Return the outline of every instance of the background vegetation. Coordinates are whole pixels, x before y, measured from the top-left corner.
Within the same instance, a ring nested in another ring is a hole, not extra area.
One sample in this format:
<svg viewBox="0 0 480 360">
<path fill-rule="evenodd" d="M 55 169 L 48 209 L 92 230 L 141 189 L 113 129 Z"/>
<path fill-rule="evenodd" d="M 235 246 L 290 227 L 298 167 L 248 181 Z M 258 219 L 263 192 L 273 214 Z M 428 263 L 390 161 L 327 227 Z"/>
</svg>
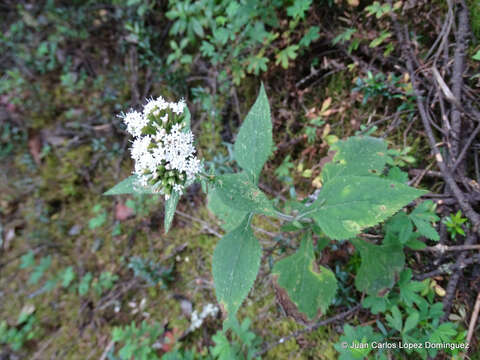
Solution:
<svg viewBox="0 0 480 360">
<path fill-rule="evenodd" d="M 197 358 L 346 359 L 382 356 L 374 353 L 353 353 L 341 348 L 342 341 L 383 339 L 464 342 L 470 337 L 470 359 L 480 358 L 475 305 L 480 306 L 479 205 L 480 200 L 479 125 L 480 4 L 476 0 L 462 1 L 273 0 L 265 1 L 188 0 L 176 1 L 134 0 L 17 1 L 5 0 L 0 3 L 0 359 L 192 359 Z M 389 145 L 388 162 L 398 180 L 429 190 L 425 205 L 411 204 L 404 218 L 368 230 L 361 236 L 375 244 L 408 228 L 417 242 L 401 251 L 407 268 L 391 274 L 395 284 L 387 296 L 367 296 L 355 287 L 355 278 L 365 265 L 351 243 L 314 236 L 316 262 L 333 270 L 339 283 L 338 293 L 327 313 L 310 322 L 289 303 L 272 276 L 273 262 L 299 246 L 301 240 L 286 233 L 296 230 L 261 217 L 253 224 L 264 249 L 259 276 L 239 315 L 244 320 L 238 334 L 221 334 L 221 311 L 217 310 L 211 271 L 212 252 L 223 231 L 219 220 L 208 210 L 199 186 L 192 186 L 180 202 L 169 234 L 163 232 L 163 200 L 152 196 L 102 197 L 102 193 L 132 172 L 128 137 L 118 113 L 143 104 L 146 97 L 163 95 L 173 101 L 185 97 L 192 115 L 192 129 L 208 169 L 222 175 L 237 170 L 231 150 L 239 126 L 256 98 L 260 82 L 264 82 L 272 111 L 275 151 L 260 177 L 260 187 L 269 197 L 310 199 L 312 188 L 321 188 L 320 171 L 332 157 L 329 146 L 358 133 L 384 138 Z M 392 358 L 460 357 L 454 352 L 433 353 L 399 352 Z"/>
</svg>

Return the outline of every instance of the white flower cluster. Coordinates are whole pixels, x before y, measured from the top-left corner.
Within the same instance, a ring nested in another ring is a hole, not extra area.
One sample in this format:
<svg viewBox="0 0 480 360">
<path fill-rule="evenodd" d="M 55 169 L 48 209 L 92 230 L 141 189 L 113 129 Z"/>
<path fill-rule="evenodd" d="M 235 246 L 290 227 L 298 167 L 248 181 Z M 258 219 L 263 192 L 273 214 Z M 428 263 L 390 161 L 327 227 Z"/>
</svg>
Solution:
<svg viewBox="0 0 480 360">
<path fill-rule="evenodd" d="M 192 183 L 201 168 L 201 163 L 195 155 L 194 140 L 192 132 L 185 128 L 184 111 L 186 105 L 184 101 L 174 102 L 168 102 L 160 96 L 159 98 L 148 100 L 144 107 L 143 112 L 132 111 L 122 116 L 127 127 L 127 131 L 135 137 L 131 150 L 131 155 L 135 162 L 135 173 L 139 179 L 140 185 L 153 187 L 155 191 L 162 193 L 168 199 L 173 190 L 181 195 L 185 187 Z"/>
<path fill-rule="evenodd" d="M 214 305 L 209 303 L 209 304 L 205 305 L 200 314 L 198 314 L 196 310 L 192 313 L 191 318 L 191 324 L 189 328 L 189 331 L 193 331 L 200 327 L 205 319 L 209 316 L 215 317 L 220 309 L 218 307 Z"/>
</svg>

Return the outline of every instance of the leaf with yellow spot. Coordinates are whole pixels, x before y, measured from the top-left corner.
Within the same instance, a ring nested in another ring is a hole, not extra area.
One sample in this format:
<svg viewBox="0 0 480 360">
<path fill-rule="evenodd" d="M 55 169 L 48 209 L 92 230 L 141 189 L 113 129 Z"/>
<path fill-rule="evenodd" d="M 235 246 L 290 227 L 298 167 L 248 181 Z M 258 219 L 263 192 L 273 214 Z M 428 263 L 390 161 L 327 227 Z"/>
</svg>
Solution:
<svg viewBox="0 0 480 360">
<path fill-rule="evenodd" d="M 330 150 L 336 151 L 335 155 L 331 162 L 327 163 L 324 167 L 321 175 L 324 183 L 326 183 L 336 177 L 354 175 L 366 176 L 370 175 L 377 176 L 381 175 L 386 163 L 387 144 L 381 139 L 365 136 L 355 136 L 348 139 L 332 143 Z"/>
<path fill-rule="evenodd" d="M 295 254 L 289 256 L 277 262 L 272 270 L 272 274 L 278 276 L 277 282 L 279 286 L 286 290 L 290 298 L 295 304 L 300 312 L 304 313 L 311 319 L 315 317 L 319 309 L 324 313 L 333 300 L 337 289 L 337 281 L 332 271 L 324 267 L 319 267 L 319 271 L 314 271 L 314 263 L 315 259 L 312 242 L 310 237 L 305 237 L 302 241 L 300 247 Z"/>
<path fill-rule="evenodd" d="M 338 176 L 323 185 L 322 189 L 316 201 L 307 209 L 303 213 L 314 220 L 328 237 L 339 240 L 353 238 L 365 228 L 374 226 L 387 219 L 409 203 L 426 192 L 397 182 L 373 176 Z"/>
</svg>

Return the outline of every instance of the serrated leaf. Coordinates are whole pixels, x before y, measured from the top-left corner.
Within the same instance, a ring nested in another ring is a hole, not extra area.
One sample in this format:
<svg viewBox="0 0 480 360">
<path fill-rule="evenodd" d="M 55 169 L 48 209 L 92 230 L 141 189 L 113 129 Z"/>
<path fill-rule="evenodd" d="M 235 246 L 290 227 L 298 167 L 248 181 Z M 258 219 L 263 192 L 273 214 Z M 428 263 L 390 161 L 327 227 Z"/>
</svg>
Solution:
<svg viewBox="0 0 480 360">
<path fill-rule="evenodd" d="M 386 319 L 389 326 L 395 329 L 400 332 L 402 331 L 402 317 L 400 311 L 397 306 L 393 306 L 391 310 L 391 315 L 386 315 Z"/>
<path fill-rule="evenodd" d="M 407 173 L 403 171 L 399 168 L 395 166 L 390 169 L 387 175 L 387 179 L 395 181 L 402 183 L 407 183 L 408 181 L 408 173 Z"/>
<path fill-rule="evenodd" d="M 370 311 L 374 314 L 382 313 L 386 311 L 387 305 L 387 301 L 385 297 L 379 297 L 372 295 L 365 297 L 365 298 L 362 303 L 362 306 L 366 308 L 370 308 Z"/>
<path fill-rule="evenodd" d="M 329 149 L 337 152 L 331 162 L 325 164 L 321 175 L 324 183 L 326 183 L 334 178 L 339 176 L 358 175 L 362 176 L 371 175 L 381 175 L 386 163 L 387 144 L 381 139 L 365 136 L 356 136 L 334 143 Z"/>
<path fill-rule="evenodd" d="M 404 245 L 414 250 L 421 250 L 427 247 L 427 245 L 423 242 L 415 238 L 412 238 Z"/>
<path fill-rule="evenodd" d="M 320 267 L 318 272 L 313 269 L 315 259 L 312 242 L 310 238 L 304 238 L 301 243 L 300 247 L 295 254 L 289 256 L 277 262 L 272 271 L 272 275 L 278 275 L 277 284 L 286 290 L 290 298 L 301 312 L 307 315 L 310 319 L 314 318 L 320 308 L 324 314 L 334 297 L 337 289 L 337 281 L 333 272 L 324 267 Z"/>
<path fill-rule="evenodd" d="M 416 311 L 409 315 L 405 321 L 405 322 L 402 333 L 407 333 L 411 330 L 415 328 L 419 322 L 419 313 Z"/>
<path fill-rule="evenodd" d="M 374 331 L 371 326 L 361 326 L 353 327 L 349 325 L 344 325 L 344 335 L 341 336 L 339 341 L 334 346 L 335 348 L 340 354 L 339 360 L 346 360 L 365 359 L 372 350 L 372 346 L 353 348 L 350 344 L 370 344 L 373 342 L 378 342 L 382 340 L 382 336 Z"/>
<path fill-rule="evenodd" d="M 417 228 L 418 232 L 423 236 L 427 238 L 435 241 L 439 241 L 440 239 L 439 235 L 435 228 L 432 226 L 432 222 L 439 221 L 439 217 L 434 212 L 435 207 L 432 201 L 424 201 L 415 208 L 409 216 Z"/>
<path fill-rule="evenodd" d="M 272 125 L 270 112 L 270 108 L 263 84 L 262 82 L 259 94 L 255 103 L 250 110 L 241 126 L 234 145 L 234 157 L 238 164 L 247 172 L 252 176 L 254 183 L 258 182 L 258 177 L 265 163 L 272 152 L 273 143 L 272 136 Z"/>
<path fill-rule="evenodd" d="M 152 188 L 142 186 L 138 183 L 138 179 L 137 175 L 132 175 L 125 179 L 104 193 L 103 195 L 110 195 L 133 194 L 157 194 Z"/>
<path fill-rule="evenodd" d="M 212 264 L 215 289 L 217 300 L 223 307 L 229 318 L 233 317 L 248 294 L 255 281 L 260 266 L 261 254 L 261 247 L 258 241 L 254 236 L 250 224 L 249 217 L 246 217 L 237 228 L 223 236 L 218 243 L 214 251 Z"/>
<path fill-rule="evenodd" d="M 358 290 L 366 292 L 368 295 L 377 296 L 383 291 L 392 287 L 395 282 L 395 276 L 404 268 L 405 257 L 401 246 L 393 244 L 383 245 L 375 245 L 359 239 L 353 239 L 352 242 L 361 255 L 361 265 L 357 273 L 355 281 L 355 285 Z"/>
<path fill-rule="evenodd" d="M 400 299 L 410 308 L 414 303 L 419 304 L 426 302 L 423 298 L 417 294 L 423 290 L 424 286 L 421 282 L 416 281 L 412 281 L 412 274 L 411 270 L 407 268 L 400 274 L 400 278 L 398 284 L 400 291 Z"/>
<path fill-rule="evenodd" d="M 235 348 L 231 346 L 231 345 L 227 337 L 222 332 L 217 332 L 212 338 L 215 344 L 215 346 L 211 348 L 211 354 L 216 357 L 220 360 L 236 360 L 238 359 Z"/>
<path fill-rule="evenodd" d="M 304 213 L 314 220 L 330 238 L 340 240 L 352 238 L 360 233 L 362 229 L 376 225 L 385 220 L 416 198 L 422 195 L 425 191 L 409 187 L 403 184 L 372 176 L 338 176 L 326 183 L 323 187 L 318 199 L 311 205 L 311 209 Z"/>
<path fill-rule="evenodd" d="M 448 322 L 440 325 L 436 328 L 434 332 L 430 336 L 430 342 L 435 343 L 445 343 L 452 342 L 452 339 L 457 333 L 455 329 L 455 325 L 452 323 Z"/>
<path fill-rule="evenodd" d="M 165 233 L 168 233 L 169 230 L 174 216 L 175 212 L 180 196 L 179 192 L 173 191 L 172 192 L 168 200 L 165 201 L 165 210 L 164 223 Z"/>
<path fill-rule="evenodd" d="M 385 225 L 386 233 L 384 243 L 396 243 L 405 244 L 412 238 L 413 234 L 413 226 L 411 221 L 405 212 L 399 212 L 390 219 L 388 221 Z"/>
<path fill-rule="evenodd" d="M 225 205 L 241 211 L 259 213 L 272 216 L 276 214 L 276 212 L 271 202 L 266 196 L 250 179 L 249 175 L 243 171 L 242 173 L 230 174 L 221 175 L 217 177 L 218 182 L 215 190 L 221 200 Z"/>
<path fill-rule="evenodd" d="M 240 225 L 240 224 L 248 213 L 247 211 L 239 210 L 233 207 L 228 206 L 224 204 L 217 192 L 215 188 L 209 191 L 208 197 L 208 201 L 207 206 L 210 211 L 222 221 L 221 225 L 224 230 L 229 231 L 235 228 Z"/>
</svg>

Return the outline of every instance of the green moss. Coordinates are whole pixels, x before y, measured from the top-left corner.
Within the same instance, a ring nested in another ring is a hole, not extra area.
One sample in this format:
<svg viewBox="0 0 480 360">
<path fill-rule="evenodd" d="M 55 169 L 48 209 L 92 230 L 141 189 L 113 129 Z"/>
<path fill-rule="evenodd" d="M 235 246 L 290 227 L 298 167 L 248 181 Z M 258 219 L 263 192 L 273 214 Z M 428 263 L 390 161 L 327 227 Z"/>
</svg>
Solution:
<svg viewBox="0 0 480 360">
<path fill-rule="evenodd" d="M 86 172 L 89 172 L 87 164 L 90 164 L 92 152 L 90 145 L 81 145 L 81 146 L 59 154 L 52 153 L 47 156 L 45 165 L 41 167 L 42 176 L 45 190 L 42 195 L 48 200 L 57 197 L 74 197 L 79 195 L 84 189 L 84 184 L 83 182 Z"/>
<path fill-rule="evenodd" d="M 468 0 L 468 4 L 470 11 L 470 18 L 472 31 L 476 39 L 475 40 L 477 43 L 480 38 L 480 2 L 477 0 Z"/>
</svg>

